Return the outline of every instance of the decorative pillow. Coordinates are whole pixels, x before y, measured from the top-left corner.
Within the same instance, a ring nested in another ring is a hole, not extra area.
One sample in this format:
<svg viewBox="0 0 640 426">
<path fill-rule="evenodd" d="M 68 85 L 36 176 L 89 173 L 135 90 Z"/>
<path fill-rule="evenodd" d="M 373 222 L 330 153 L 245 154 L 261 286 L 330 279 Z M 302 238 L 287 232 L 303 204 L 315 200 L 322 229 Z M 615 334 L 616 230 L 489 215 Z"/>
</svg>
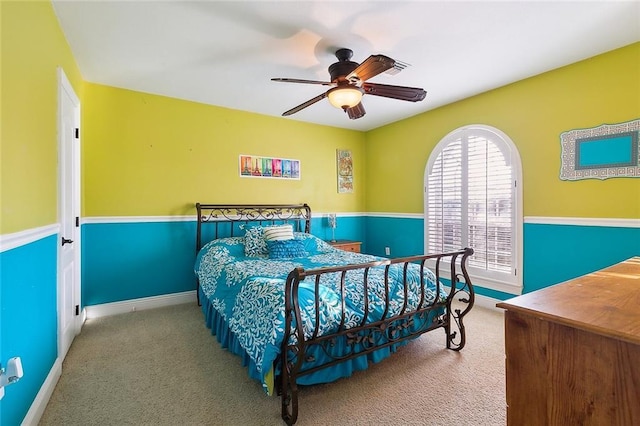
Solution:
<svg viewBox="0 0 640 426">
<path fill-rule="evenodd" d="M 264 228 L 261 226 L 254 226 L 248 227 L 248 225 L 245 229 L 244 242 L 244 246 L 245 256 L 250 257 L 259 257 L 268 254 L 268 250 L 264 236 Z"/>
<path fill-rule="evenodd" d="M 270 259 L 275 259 L 298 258 L 308 256 L 308 252 L 304 249 L 304 245 L 303 241 L 296 239 L 291 239 L 289 240 L 285 240 L 267 241 L 268 252 Z"/>
<path fill-rule="evenodd" d="M 294 232 L 294 238 L 302 241 L 304 245 L 304 248 L 310 256 L 317 254 L 328 252 L 332 251 L 334 248 L 319 238 L 311 234 L 299 232 Z"/>
<path fill-rule="evenodd" d="M 292 240 L 294 239 L 293 228 L 291 224 L 286 224 L 284 225 L 280 225 L 268 226 L 264 228 L 264 239 L 267 241 L 275 241 Z"/>
</svg>

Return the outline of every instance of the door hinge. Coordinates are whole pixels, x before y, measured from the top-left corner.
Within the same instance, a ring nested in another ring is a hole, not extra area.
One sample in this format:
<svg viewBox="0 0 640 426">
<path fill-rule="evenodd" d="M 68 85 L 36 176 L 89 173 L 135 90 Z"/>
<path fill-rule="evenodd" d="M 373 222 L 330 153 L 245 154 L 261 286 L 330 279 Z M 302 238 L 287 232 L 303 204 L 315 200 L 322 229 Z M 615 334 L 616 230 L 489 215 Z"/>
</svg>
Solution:
<svg viewBox="0 0 640 426">
<path fill-rule="evenodd" d="M 75 128 L 75 138 L 78 139 L 79 139 L 79 128 Z"/>
<path fill-rule="evenodd" d="M 79 305 L 75 305 L 75 315 L 78 316 L 80 314 Z"/>
<path fill-rule="evenodd" d="M 78 227 L 79 227 L 79 217 L 75 217 L 75 226 Z"/>
</svg>

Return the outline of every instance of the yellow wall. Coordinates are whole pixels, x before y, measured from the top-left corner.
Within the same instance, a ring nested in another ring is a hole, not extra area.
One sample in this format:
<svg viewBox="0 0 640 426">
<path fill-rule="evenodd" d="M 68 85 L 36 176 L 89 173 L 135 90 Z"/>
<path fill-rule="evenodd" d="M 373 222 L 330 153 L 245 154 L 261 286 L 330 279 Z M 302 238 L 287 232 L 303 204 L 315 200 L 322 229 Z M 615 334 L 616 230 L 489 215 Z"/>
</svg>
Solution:
<svg viewBox="0 0 640 426">
<path fill-rule="evenodd" d="M 367 211 L 419 213 L 423 211 L 423 187 L 424 171 L 430 152 L 441 139 L 454 129 L 469 124 L 486 124 L 504 131 L 515 143 L 521 156 L 523 169 L 524 216 L 535 216 L 613 218 L 640 218 L 640 178 L 619 178 L 603 180 L 560 181 L 560 134 L 567 130 L 627 121 L 640 118 L 640 42 L 629 46 L 424 113 L 420 115 L 368 132 L 366 157 L 367 173 L 366 189 Z"/>
<path fill-rule="evenodd" d="M 4 234 L 57 223 L 57 67 L 62 66 L 83 104 L 83 216 L 115 216 L 191 214 L 193 202 L 309 202 L 316 211 L 421 213 L 423 172 L 431 149 L 450 131 L 465 124 L 480 123 L 497 127 L 507 133 L 517 145 L 523 160 L 525 216 L 613 217 L 640 218 L 640 180 L 630 178 L 568 182 L 559 180 L 560 158 L 559 136 L 563 131 L 640 118 L 640 43 L 556 70 L 365 133 L 303 123 L 97 85 L 84 83 L 49 2 L 1 2 L 1 152 L 0 233 Z M 301 159 L 302 179 L 297 181 L 239 178 L 237 167 L 239 153 Z M 336 190 L 335 149 L 352 149 L 355 169 L 355 194 L 338 194 Z"/>
<path fill-rule="evenodd" d="M 11 2 L 1 1 L 0 5 L 1 11 L 1 85 L 2 91 L 1 104 L 1 190 L 0 194 L 1 206 L 0 233 L 4 234 L 56 223 L 57 219 L 57 66 L 62 67 L 80 99 L 82 99 L 82 79 L 70 49 L 62 33 L 50 2 Z"/>
<path fill-rule="evenodd" d="M 364 211 L 364 133 L 282 119 L 94 84 L 86 83 L 83 114 L 83 216 L 133 216 L 194 214 L 194 202 L 221 203 L 285 203 L 308 202 L 315 211 Z M 240 154 L 297 159 L 301 161 L 301 180 L 290 180 L 239 177 L 238 162 Z M 336 180 L 336 149 L 351 149 L 354 160 L 355 193 L 338 195 Z"/>
</svg>

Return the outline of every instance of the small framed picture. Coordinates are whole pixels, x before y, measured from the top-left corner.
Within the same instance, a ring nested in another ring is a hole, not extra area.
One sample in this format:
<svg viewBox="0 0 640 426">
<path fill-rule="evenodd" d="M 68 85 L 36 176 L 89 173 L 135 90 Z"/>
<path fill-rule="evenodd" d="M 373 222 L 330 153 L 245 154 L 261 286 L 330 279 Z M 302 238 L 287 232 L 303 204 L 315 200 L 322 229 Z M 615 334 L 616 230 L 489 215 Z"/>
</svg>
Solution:
<svg viewBox="0 0 640 426">
<path fill-rule="evenodd" d="M 343 150 L 337 149 L 337 179 L 338 193 L 350 193 L 354 191 L 353 172 L 353 164 L 351 152 L 350 150 Z"/>
<path fill-rule="evenodd" d="M 295 180 L 300 180 L 301 172 L 300 161 L 293 159 L 275 158 L 241 154 L 239 157 L 239 176 L 244 177 L 271 178 Z"/>
</svg>

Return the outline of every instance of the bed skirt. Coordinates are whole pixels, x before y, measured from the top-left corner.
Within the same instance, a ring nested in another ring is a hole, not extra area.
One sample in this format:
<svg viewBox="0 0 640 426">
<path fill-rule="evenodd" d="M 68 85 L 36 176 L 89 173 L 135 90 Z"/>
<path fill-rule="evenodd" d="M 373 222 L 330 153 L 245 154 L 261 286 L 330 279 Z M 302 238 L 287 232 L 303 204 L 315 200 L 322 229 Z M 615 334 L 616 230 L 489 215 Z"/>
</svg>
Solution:
<svg viewBox="0 0 640 426">
<path fill-rule="evenodd" d="M 205 317 L 205 323 L 222 347 L 237 355 L 241 358 L 243 367 L 247 367 L 249 376 L 262 383 L 265 391 L 269 396 L 274 394 L 274 384 L 273 379 L 280 374 L 281 368 L 279 362 L 274 362 L 274 370 L 265 376 L 270 378 L 267 383 L 263 382 L 264 377 L 228 326 L 226 321 L 213 306 L 204 293 L 199 288 L 202 305 L 202 310 Z M 331 367 L 323 369 L 313 373 L 298 377 L 297 384 L 302 385 L 312 385 L 332 382 L 341 378 L 350 377 L 354 372 L 367 369 L 370 363 L 380 362 L 396 352 L 398 348 L 407 344 L 412 340 L 405 340 L 362 356 L 347 360 Z M 323 353 L 321 347 L 312 347 L 306 352 L 307 357 L 311 356 L 313 362 L 326 361 L 330 358 Z M 434 316 L 443 314 L 444 308 L 438 312 L 433 312 L 428 321 Z"/>
</svg>

